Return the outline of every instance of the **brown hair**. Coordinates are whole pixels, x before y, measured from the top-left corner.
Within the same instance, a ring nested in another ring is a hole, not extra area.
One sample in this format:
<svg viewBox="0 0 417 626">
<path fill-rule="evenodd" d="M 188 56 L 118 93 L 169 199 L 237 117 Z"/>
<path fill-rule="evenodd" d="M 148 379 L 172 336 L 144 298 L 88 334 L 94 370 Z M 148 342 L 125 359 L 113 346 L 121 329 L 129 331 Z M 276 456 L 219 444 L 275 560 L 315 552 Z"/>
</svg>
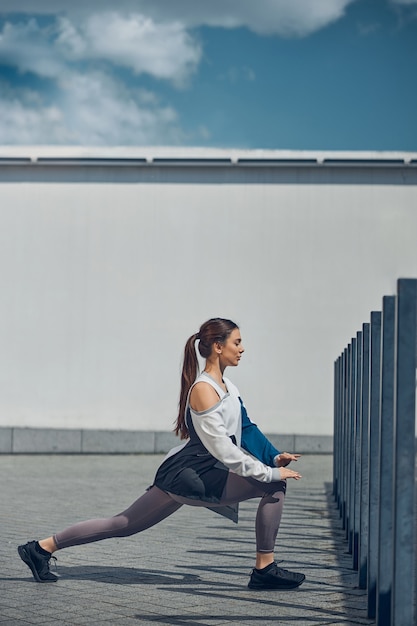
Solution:
<svg viewBox="0 0 417 626">
<path fill-rule="evenodd" d="M 185 412 L 188 394 L 191 387 L 195 381 L 199 372 L 199 366 L 194 342 L 198 341 L 198 349 L 201 356 L 206 359 L 210 356 L 213 344 L 218 343 L 224 344 L 232 331 L 239 327 L 233 321 L 221 318 L 212 318 L 201 325 L 199 332 L 193 335 L 187 340 L 184 351 L 184 356 L 181 380 L 181 387 L 179 405 L 179 411 L 176 423 L 175 432 L 182 439 L 186 439 L 189 435 L 185 420 Z"/>
</svg>

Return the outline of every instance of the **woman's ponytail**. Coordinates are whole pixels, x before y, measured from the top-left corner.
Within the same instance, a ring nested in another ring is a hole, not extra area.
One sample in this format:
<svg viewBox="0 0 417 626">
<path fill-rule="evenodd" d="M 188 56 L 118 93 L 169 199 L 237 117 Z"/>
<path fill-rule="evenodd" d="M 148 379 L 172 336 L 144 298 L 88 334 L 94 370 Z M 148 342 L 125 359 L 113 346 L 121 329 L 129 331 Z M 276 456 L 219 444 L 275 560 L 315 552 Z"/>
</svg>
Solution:
<svg viewBox="0 0 417 626">
<path fill-rule="evenodd" d="M 189 434 L 185 421 L 185 412 L 188 394 L 190 389 L 197 377 L 199 370 L 199 365 L 195 347 L 195 341 L 199 338 L 199 334 L 197 333 L 189 338 L 185 346 L 182 372 L 181 379 L 181 387 L 179 405 L 179 410 L 175 430 L 175 434 L 180 436 L 181 439 L 187 439 Z"/>
</svg>

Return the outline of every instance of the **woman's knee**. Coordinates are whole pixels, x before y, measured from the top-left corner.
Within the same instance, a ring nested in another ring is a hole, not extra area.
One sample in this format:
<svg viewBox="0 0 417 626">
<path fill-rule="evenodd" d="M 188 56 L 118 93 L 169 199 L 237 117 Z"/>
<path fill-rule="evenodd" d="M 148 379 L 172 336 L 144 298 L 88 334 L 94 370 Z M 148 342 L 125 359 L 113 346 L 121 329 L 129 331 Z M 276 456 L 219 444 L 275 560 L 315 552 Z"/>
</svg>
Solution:
<svg viewBox="0 0 417 626">
<path fill-rule="evenodd" d="M 285 480 L 281 481 L 269 483 L 268 488 L 266 493 L 271 494 L 275 494 L 273 495 L 279 494 L 284 498 L 286 494 L 286 490 L 287 484 Z"/>
</svg>

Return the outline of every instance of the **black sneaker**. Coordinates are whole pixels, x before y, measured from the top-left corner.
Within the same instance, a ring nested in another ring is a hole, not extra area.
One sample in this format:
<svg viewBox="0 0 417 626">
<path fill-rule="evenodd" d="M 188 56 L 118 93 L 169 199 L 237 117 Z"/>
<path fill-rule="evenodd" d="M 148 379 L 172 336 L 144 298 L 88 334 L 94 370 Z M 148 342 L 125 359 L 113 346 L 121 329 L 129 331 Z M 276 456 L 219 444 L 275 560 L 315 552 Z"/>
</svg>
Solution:
<svg viewBox="0 0 417 626">
<path fill-rule="evenodd" d="M 300 573 L 288 571 L 288 570 L 278 567 L 276 563 L 273 563 L 262 570 L 253 569 L 248 586 L 251 589 L 276 589 L 287 590 L 297 588 L 305 579 L 305 575 Z"/>
<path fill-rule="evenodd" d="M 37 582 L 44 583 L 55 582 L 59 579 L 57 576 L 50 572 L 49 565 L 50 559 L 55 557 L 44 555 L 37 551 L 35 546 L 37 542 L 32 541 L 18 547 L 18 551 L 19 555 L 23 561 L 31 570 L 34 577 Z"/>
</svg>

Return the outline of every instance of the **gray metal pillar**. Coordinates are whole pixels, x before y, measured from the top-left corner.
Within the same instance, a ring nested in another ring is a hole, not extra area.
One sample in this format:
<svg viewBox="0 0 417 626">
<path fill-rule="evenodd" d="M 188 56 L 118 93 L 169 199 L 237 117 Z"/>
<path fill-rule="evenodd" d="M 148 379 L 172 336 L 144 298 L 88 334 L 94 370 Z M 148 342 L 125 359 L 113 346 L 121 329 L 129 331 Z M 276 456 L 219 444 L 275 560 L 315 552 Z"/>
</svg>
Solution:
<svg viewBox="0 0 417 626">
<path fill-rule="evenodd" d="M 360 445 L 361 455 L 360 482 L 361 486 L 360 519 L 359 554 L 358 587 L 365 590 L 367 586 L 368 536 L 369 485 L 368 476 L 368 438 L 369 404 L 370 376 L 369 377 L 370 323 L 364 323 L 362 329 L 362 389 L 360 427 Z"/>
<path fill-rule="evenodd" d="M 361 485 L 360 476 L 361 478 L 361 442 L 360 431 L 361 427 L 362 391 L 362 331 L 357 332 L 356 349 L 356 382 L 355 405 L 355 437 L 354 464 L 355 468 L 354 491 L 354 513 L 353 536 L 352 563 L 353 569 L 358 570 L 359 566 L 359 543 L 360 521 Z"/>
<path fill-rule="evenodd" d="M 334 443 L 333 462 L 334 484 L 334 495 L 337 506 L 340 512 L 341 504 L 341 470 L 342 438 L 343 401 L 343 388 L 344 384 L 343 373 L 343 355 L 340 355 L 335 364 L 335 405 L 334 409 L 335 413 L 334 418 Z"/>
<path fill-rule="evenodd" d="M 376 614 L 376 585 L 378 569 L 378 533 L 379 511 L 379 411 L 380 404 L 381 330 L 381 312 L 371 312 L 370 369 L 370 388 L 369 411 L 368 440 L 368 449 L 369 453 L 368 460 L 369 497 L 368 526 L 368 577 L 367 581 L 368 597 L 368 618 L 374 618 Z"/>
<path fill-rule="evenodd" d="M 337 503 L 338 489 L 338 460 L 337 462 L 339 451 L 339 438 L 338 434 L 339 430 L 339 402 L 340 370 L 340 357 L 334 362 L 334 386 L 333 431 L 333 495 Z"/>
<path fill-rule="evenodd" d="M 356 447 L 355 440 L 356 432 L 355 428 L 356 422 L 356 393 L 357 371 L 357 341 L 354 337 L 351 342 L 350 365 L 349 421 L 349 460 L 347 469 L 348 473 L 349 487 L 349 501 L 348 524 L 348 552 L 353 555 L 354 520 L 355 514 L 355 490 L 356 462 L 355 453 Z"/>
<path fill-rule="evenodd" d="M 347 470 L 348 462 L 348 448 L 347 444 L 348 438 L 348 408 L 349 374 L 349 367 L 348 348 L 345 348 L 344 353 L 344 374 L 343 407 L 343 440 L 344 444 L 342 450 L 342 461 L 341 465 L 342 473 L 342 505 L 341 509 L 342 523 L 342 528 L 346 531 L 347 500 L 348 478 Z"/>
<path fill-rule="evenodd" d="M 417 316 L 416 311 L 417 283 L 416 279 L 399 279 L 397 289 L 396 356 L 394 394 L 394 488 L 393 493 L 394 505 L 393 528 L 393 577 L 391 626 L 409 626 L 416 623 L 415 606 L 415 560 L 416 556 L 415 537 L 415 453 L 416 367 L 416 333 Z"/>
<path fill-rule="evenodd" d="M 393 422 L 394 408 L 394 371 L 395 349 L 395 314 L 396 300 L 395 296 L 384 296 L 383 301 L 382 317 L 381 370 L 380 413 L 379 432 L 380 462 L 379 503 L 378 562 L 376 619 L 377 626 L 390 626 L 391 620 L 391 603 L 393 547 L 392 533 L 393 499 L 393 450 L 394 428 Z"/>
</svg>

